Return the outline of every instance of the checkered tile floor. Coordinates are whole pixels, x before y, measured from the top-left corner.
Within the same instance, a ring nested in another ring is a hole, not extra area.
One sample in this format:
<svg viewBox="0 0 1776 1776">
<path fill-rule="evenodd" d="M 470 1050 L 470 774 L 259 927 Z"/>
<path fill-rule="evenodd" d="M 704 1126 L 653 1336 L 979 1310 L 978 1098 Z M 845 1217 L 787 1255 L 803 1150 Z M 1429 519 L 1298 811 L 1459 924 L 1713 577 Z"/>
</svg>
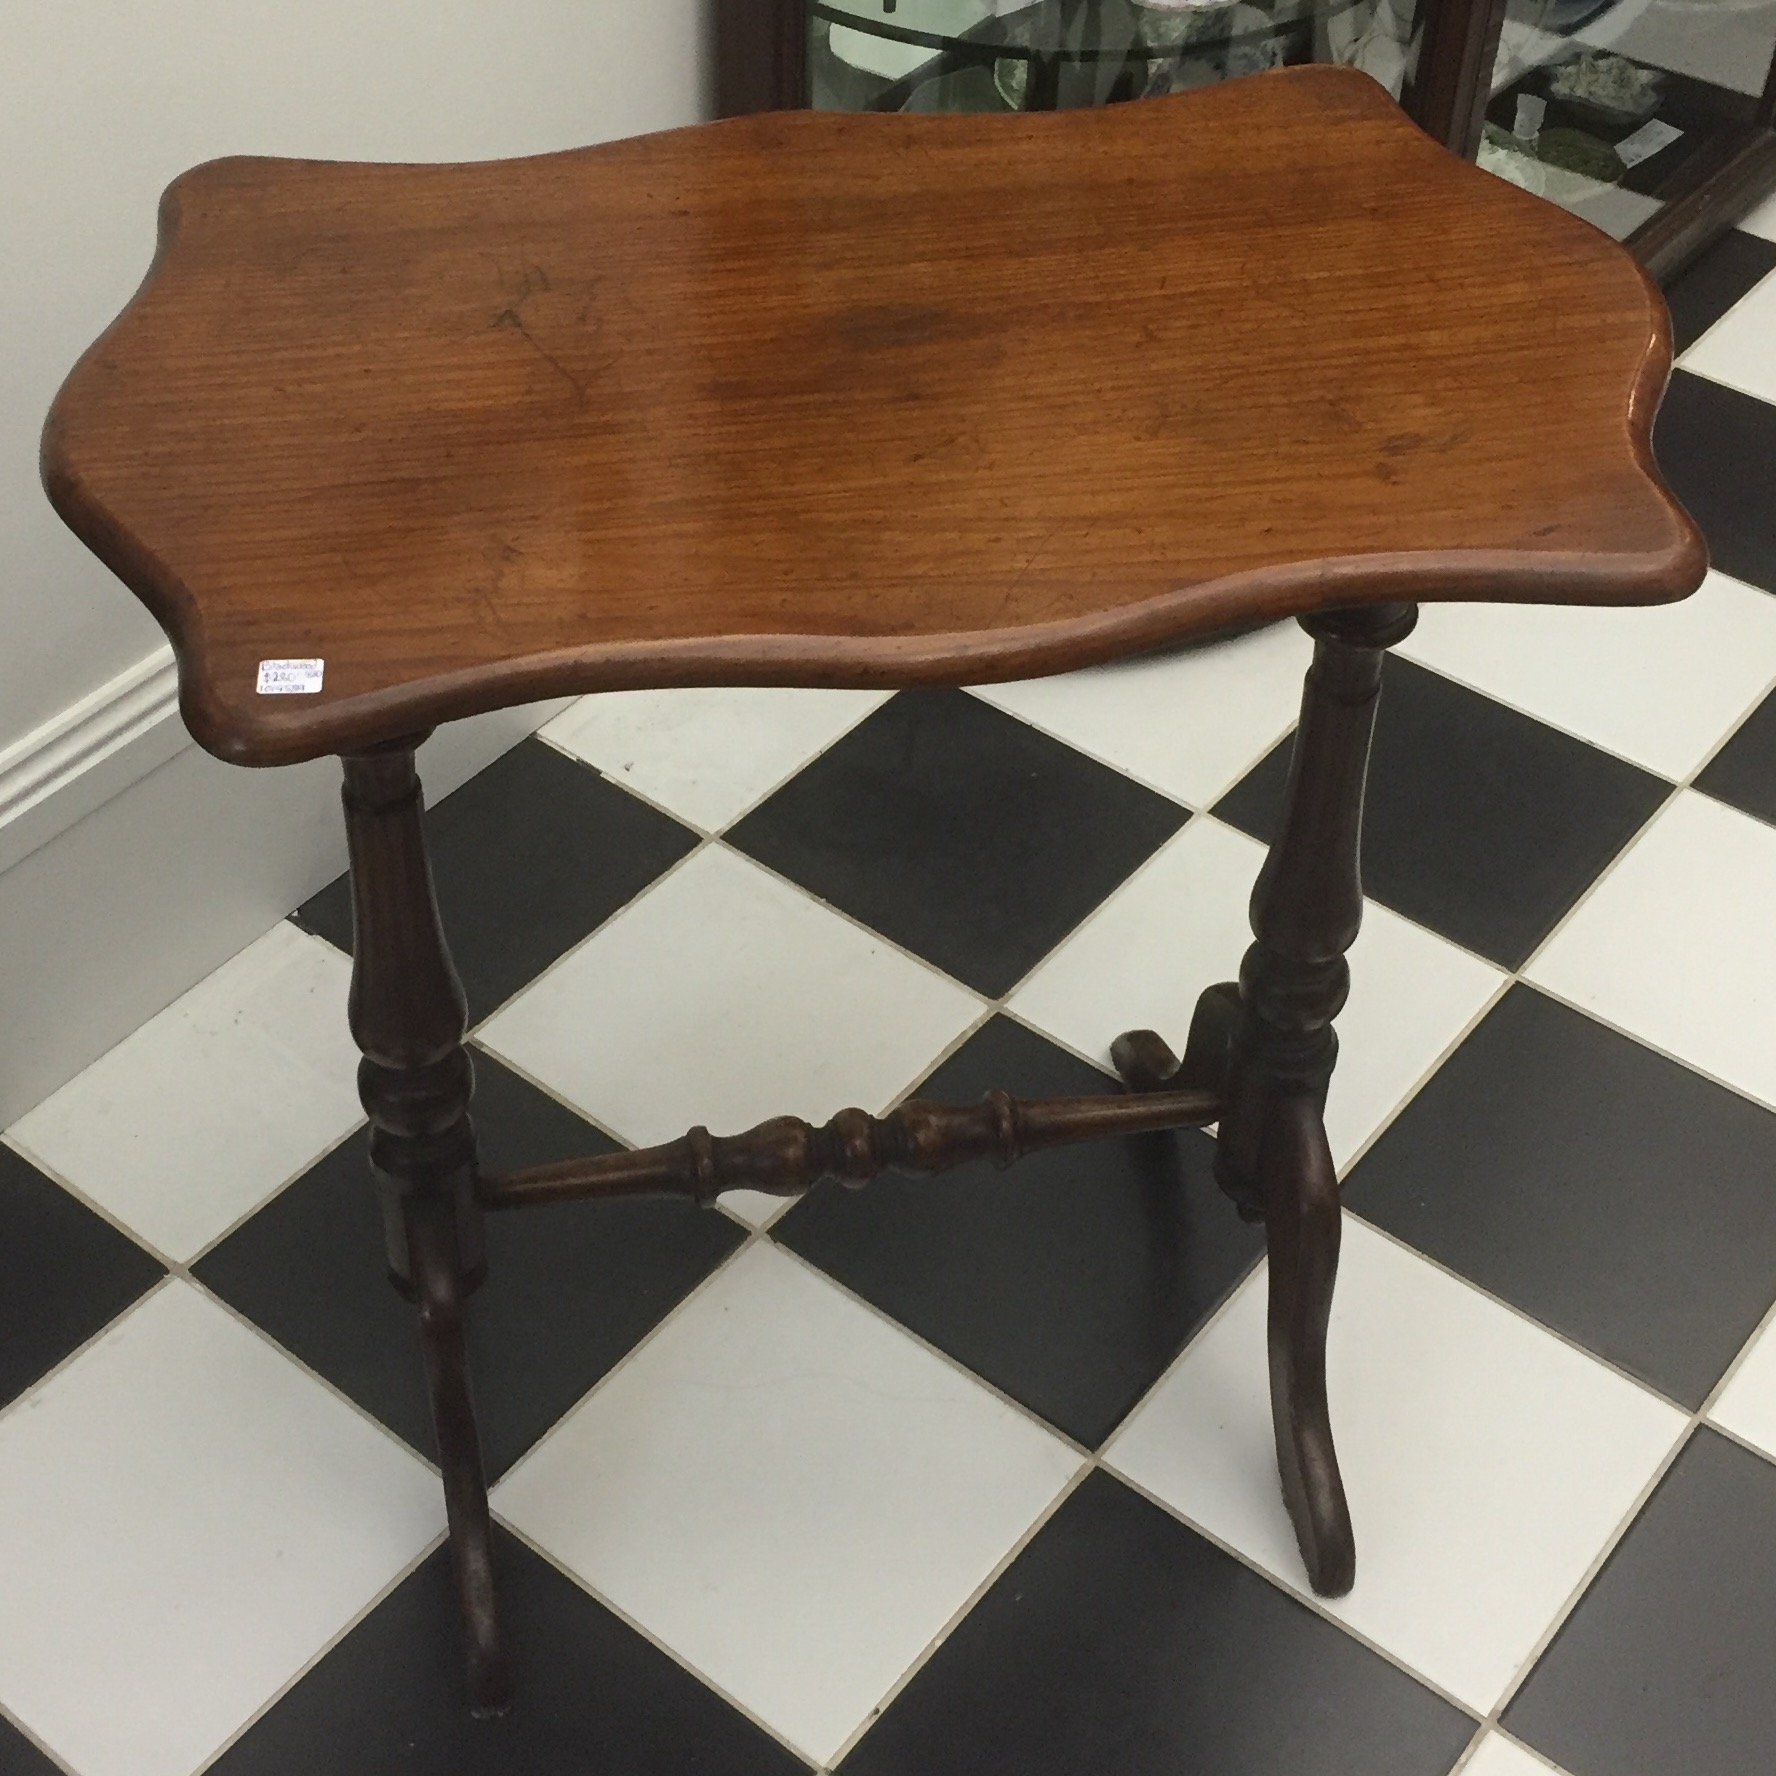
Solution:
<svg viewBox="0 0 1776 1776">
<path fill-rule="evenodd" d="M 1390 669 L 1374 764 L 1365 922 L 1328 1120 L 1349 1203 L 1330 1385 L 1361 1549 L 1357 1589 L 1335 1605 L 1308 1595 L 1274 1482 L 1264 1372 L 1261 1243 L 1211 1185 L 1208 1136 L 1150 1137 L 800 1203 L 568 1205 L 497 1220 L 472 1332 L 522 1698 L 509 1722 L 477 1726 L 461 1711 L 431 1448 L 409 1312 L 385 1285 L 343 1014 L 350 938 L 343 884 L 326 891 L 8 1131 L 0 1175 L 0 1773 L 527 1776 L 840 1771 L 846 1776 L 1245 1776 L 1742 1776 L 1776 1767 L 1776 243 L 1735 233 L 1674 294 L 1687 351 L 1659 435 L 1666 470 L 1709 531 L 1720 571 L 1685 605 L 1629 614 L 1433 607 Z M 441 804 L 433 817 L 439 884 L 473 1009 L 484 1143 L 495 1168 L 903 1095 L 1107 1091 L 1106 1044 L 1130 1024 L 1181 1032 L 1198 988 L 1232 973 L 1245 942 L 1244 905 L 1276 807 L 1307 642 L 1293 626 L 1065 679 L 948 693 L 687 692 L 587 700 Z"/>
</svg>

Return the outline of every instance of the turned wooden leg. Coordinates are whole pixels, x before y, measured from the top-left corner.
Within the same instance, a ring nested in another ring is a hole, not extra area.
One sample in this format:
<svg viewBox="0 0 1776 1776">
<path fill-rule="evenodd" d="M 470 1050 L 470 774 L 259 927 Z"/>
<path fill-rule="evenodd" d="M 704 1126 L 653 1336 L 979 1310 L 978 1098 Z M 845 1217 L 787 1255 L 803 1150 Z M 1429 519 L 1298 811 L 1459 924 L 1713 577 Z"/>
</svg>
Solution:
<svg viewBox="0 0 1776 1776">
<path fill-rule="evenodd" d="M 1354 1536 L 1333 1440 L 1326 1388 L 1326 1341 L 1341 1239 L 1341 1210 L 1338 1184 L 1318 1104 L 1306 1093 L 1287 1093 L 1272 1099 L 1259 1162 L 1270 1268 L 1267 1337 L 1274 1436 L 1283 1495 L 1313 1588 L 1322 1595 L 1340 1596 L 1351 1590 L 1355 1575 Z"/>
<path fill-rule="evenodd" d="M 446 1501 L 451 1557 L 464 1628 L 470 1705 L 478 1715 L 498 1714 L 510 1705 L 512 1679 L 501 1646 L 493 1579 L 491 1531 L 481 1454 L 468 1377 L 462 1302 L 486 1271 L 481 1216 L 475 1195 L 476 1147 L 468 1110 L 473 1088 L 472 1062 L 463 1044 L 467 1007 L 442 935 L 424 841 L 413 741 L 344 759 L 344 798 L 354 905 L 354 964 L 350 1004 L 351 1029 L 361 1051 L 359 1091 L 370 1121 L 370 1163 L 381 1192 L 391 1279 L 417 1306 Z"/>
<path fill-rule="evenodd" d="M 1385 648 L 1410 633 L 1417 610 L 1398 605 L 1325 613 L 1302 621 L 1316 640 L 1291 767 L 1282 826 L 1254 889 L 1250 912 L 1255 939 L 1242 965 L 1217 1151 L 1217 1178 L 1245 1212 L 1264 1219 L 1270 1258 L 1269 1350 L 1275 1430 L 1282 1487 L 1311 1583 L 1321 1595 L 1342 1595 L 1354 1582 L 1354 1544 L 1326 1404 L 1326 1336 L 1341 1237 L 1338 1189 L 1322 1115 L 1337 1048 L 1333 1025 L 1350 987 L 1346 954 L 1357 936 L 1362 910 L 1359 846 L 1365 782 Z"/>
</svg>

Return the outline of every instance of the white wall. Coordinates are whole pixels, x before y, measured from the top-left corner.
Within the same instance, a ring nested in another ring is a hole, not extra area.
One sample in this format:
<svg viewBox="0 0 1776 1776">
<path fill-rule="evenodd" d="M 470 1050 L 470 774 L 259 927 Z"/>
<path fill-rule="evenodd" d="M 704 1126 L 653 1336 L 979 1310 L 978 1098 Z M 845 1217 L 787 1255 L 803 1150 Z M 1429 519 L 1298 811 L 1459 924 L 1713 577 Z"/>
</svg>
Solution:
<svg viewBox="0 0 1776 1776">
<path fill-rule="evenodd" d="M 5 0 L 0 6 L 0 749 L 155 649 L 159 632 L 52 516 L 37 483 L 37 439 L 43 416 L 63 374 L 133 292 L 151 258 L 157 194 L 183 168 L 222 154 L 244 152 L 335 158 L 474 159 L 549 150 L 686 123 L 706 113 L 703 0 Z"/>
<path fill-rule="evenodd" d="M 229 152 L 396 159 L 484 158 L 550 150 L 692 122 L 709 111 L 706 0 L 0 0 L 0 1123 L 2 1127 L 278 919 L 343 865 L 335 767 L 249 774 L 197 754 L 177 723 L 167 650 L 136 601 L 60 527 L 39 488 L 36 457 L 40 422 L 63 375 L 134 291 L 151 258 L 158 193 L 184 167 Z M 427 746 L 428 788 L 446 791 L 546 718 L 535 708 L 456 725 Z"/>
</svg>

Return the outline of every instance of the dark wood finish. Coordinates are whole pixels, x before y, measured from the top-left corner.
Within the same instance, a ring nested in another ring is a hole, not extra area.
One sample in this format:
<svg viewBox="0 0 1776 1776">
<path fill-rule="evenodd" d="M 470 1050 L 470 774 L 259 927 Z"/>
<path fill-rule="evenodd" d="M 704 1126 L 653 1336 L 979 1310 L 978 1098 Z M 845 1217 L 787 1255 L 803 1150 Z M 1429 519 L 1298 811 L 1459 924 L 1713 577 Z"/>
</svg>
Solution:
<svg viewBox="0 0 1776 1776">
<path fill-rule="evenodd" d="M 708 1205 L 728 1189 L 748 1189 L 786 1196 L 799 1196 L 826 1179 L 858 1188 L 886 1172 L 927 1176 L 980 1160 L 1005 1169 L 1027 1153 L 1097 1138 L 1207 1125 L 1220 1115 L 1219 1099 L 1212 1091 L 1184 1090 L 1135 1098 L 1090 1097 L 1021 1100 L 1002 1090 L 969 1107 L 913 1099 L 880 1120 L 857 1108 L 843 1110 L 818 1129 L 794 1116 L 773 1119 L 735 1137 L 717 1137 L 701 1126 L 674 1144 L 543 1166 L 481 1180 L 478 1197 L 485 1208 L 500 1209 L 578 1198 L 646 1194 L 685 1195 Z"/>
<path fill-rule="evenodd" d="M 421 817 L 421 792 L 411 741 L 344 760 L 344 801 L 354 907 L 354 957 L 349 1016 L 360 1051 L 359 1092 L 370 1121 L 370 1167 L 382 1193 L 391 1279 L 416 1302 L 446 1500 L 453 1570 L 464 1627 L 469 1699 L 477 1714 L 498 1714 L 511 1703 L 511 1676 L 499 1633 L 487 1495 L 468 1372 L 462 1301 L 485 1274 L 485 1247 L 475 1188 L 476 1144 L 468 1109 L 473 1089 L 472 1063 L 465 1049 L 466 1003 L 444 941 L 432 888 Z"/>
<path fill-rule="evenodd" d="M 1306 619 L 1316 643 L 1292 759 L 1283 824 L 1253 891 L 1251 917 L 1255 940 L 1240 969 L 1243 1015 L 1236 1035 L 1217 1149 L 1217 1175 L 1236 1200 L 1255 1201 L 1263 1216 L 1271 1256 L 1269 1338 L 1274 1427 L 1284 1495 L 1315 1591 L 1340 1596 L 1354 1583 L 1354 1540 L 1333 1445 L 1325 1392 L 1325 1344 L 1341 1231 L 1338 1188 L 1323 1128 L 1323 1107 L 1338 1048 L 1332 1022 L 1349 994 L 1348 953 L 1361 923 L 1360 833 L 1368 761 L 1385 649 L 1409 633 L 1418 614 L 1412 606 L 1380 606 Z"/>
<path fill-rule="evenodd" d="M 1472 160 L 1478 151 L 1508 0 L 1420 0 L 1423 32 L 1416 65 L 1403 96 L 1402 105 L 1427 134 L 1465 160 Z"/>
<path fill-rule="evenodd" d="M 1199 1002 L 1182 1064 L 1153 1031 L 1131 1031 L 1112 1050 L 1118 1068 L 1137 1091 L 1166 1089 L 1185 1079 L 1222 1095 L 1216 1175 L 1247 1218 L 1264 1221 L 1270 1257 L 1269 1347 L 1274 1427 L 1282 1488 L 1312 1585 L 1322 1595 L 1343 1595 L 1355 1580 L 1354 1540 L 1332 1438 L 1325 1386 L 1325 1346 L 1341 1233 L 1338 1187 L 1322 1116 L 1337 1049 L 1333 1021 L 1349 993 L 1348 953 L 1361 922 L 1360 838 L 1365 781 L 1385 648 L 1411 632 L 1416 608 L 1400 605 L 1327 613 L 1302 621 L 1317 640 L 1291 765 L 1284 820 L 1251 897 L 1254 943 L 1243 962 L 1239 984 L 1210 987 Z"/>
<path fill-rule="evenodd" d="M 1203 991 L 1194 1013 L 1184 1056 L 1180 1059 L 1158 1033 L 1144 1028 L 1119 1035 L 1112 1044 L 1111 1061 L 1127 1085 L 1139 1092 L 1170 1091 L 1191 1088 L 1208 1090 L 1218 1098 L 1225 1098 L 1235 1036 L 1242 1010 L 1239 984 L 1222 982 Z M 1247 1218 L 1258 1219 L 1255 1208 Z"/>
<path fill-rule="evenodd" d="M 808 103 L 806 66 L 807 0 L 715 0 L 716 108 L 718 117 L 733 117 L 769 111 L 800 108 Z"/>
<path fill-rule="evenodd" d="M 1710 160 L 1693 189 L 1671 200 L 1636 230 L 1626 243 L 1656 280 L 1666 284 L 1703 251 L 1728 232 L 1745 211 L 1776 188 L 1776 134 L 1767 127 L 1756 127 L 1729 141 Z"/>
<path fill-rule="evenodd" d="M 1354 1585 L 1356 1554 L 1353 1528 L 1334 1445 L 1326 1383 L 1327 1335 L 1341 1241 L 1341 1207 L 1338 1183 L 1319 1106 L 1308 1091 L 1279 1091 L 1268 1104 L 1258 1175 L 1269 1260 L 1267 1335 L 1273 1432 L 1282 1492 L 1312 1588 L 1322 1596 L 1346 1595 Z"/>
<path fill-rule="evenodd" d="M 1773 46 L 1771 62 L 1750 123 L 1742 133 L 1725 137 L 1719 150 L 1693 171 L 1691 182 L 1630 236 L 1627 244 L 1658 281 L 1668 282 L 1710 245 L 1726 233 L 1747 209 L 1776 189 L 1776 50 Z"/>
<path fill-rule="evenodd" d="M 68 379 L 44 435 L 45 482 L 62 515 L 152 608 L 176 643 L 187 724 L 218 755 L 260 765 L 361 748 L 438 720 L 538 697 L 621 686 L 730 682 L 865 685 L 973 681 L 1067 668 L 1248 619 L 1415 596 L 1625 603 L 1680 597 L 1701 579 L 1701 541 L 1656 478 L 1647 437 L 1670 357 L 1662 302 L 1630 257 L 1589 227 L 1436 148 L 1364 74 L 1310 66 L 1110 109 L 998 118 L 777 113 L 530 160 L 458 166 L 369 166 L 235 159 L 196 169 L 168 192 L 156 265 L 136 299 Z M 319 696 L 258 696 L 260 660 L 325 658 Z"/>
<path fill-rule="evenodd" d="M 44 434 L 45 481 L 62 515 L 152 608 L 176 644 L 187 724 L 217 754 L 259 765 L 342 751 L 356 919 L 351 1016 L 394 1282 L 418 1305 L 475 1709 L 499 1713 L 512 1691 L 499 1633 L 486 1490 L 469 1382 L 463 1303 L 485 1273 L 483 1208 L 638 1192 L 803 1191 L 818 1179 L 926 1172 L 1106 1134 L 1220 1122 L 1220 1180 L 1268 1234 L 1272 1393 L 1282 1485 L 1315 1589 L 1347 1590 L 1355 1557 L 1325 1402 L 1325 1342 L 1341 1225 L 1322 1113 L 1361 906 L 1357 837 L 1382 650 L 1409 629 L 1417 596 L 1630 603 L 1682 596 L 1702 577 L 1702 543 L 1656 476 L 1648 435 L 1670 356 L 1663 306 L 1631 259 L 1588 227 L 1447 155 L 1359 74 L 1315 67 L 1113 109 L 1007 119 L 771 115 L 528 161 L 425 168 L 228 160 L 186 174 L 166 195 L 157 261 L 138 296 L 67 381 Z M 821 1129 L 784 1117 L 749 1131 L 478 1180 L 464 1005 L 431 892 L 412 736 L 430 722 L 546 695 L 642 684 L 966 682 L 1080 665 L 1151 643 L 1298 612 L 1317 638 L 1282 830 L 1257 885 L 1242 979 L 1202 995 L 1181 1062 L 1151 1031 L 1122 1039 L 1115 1055 L 1136 1096 L 842 1112 Z M 319 694 L 259 696 L 261 660 L 324 659 Z M 794 7 L 757 5 L 783 53 Z"/>
</svg>

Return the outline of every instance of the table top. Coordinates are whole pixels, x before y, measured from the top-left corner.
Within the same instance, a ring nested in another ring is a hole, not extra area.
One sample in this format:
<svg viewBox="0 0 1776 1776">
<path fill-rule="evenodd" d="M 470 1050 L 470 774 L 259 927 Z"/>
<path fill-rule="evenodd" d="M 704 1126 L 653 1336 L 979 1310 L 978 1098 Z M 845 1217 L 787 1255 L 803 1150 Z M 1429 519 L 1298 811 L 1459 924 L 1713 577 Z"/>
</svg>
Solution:
<svg viewBox="0 0 1776 1776">
<path fill-rule="evenodd" d="M 168 190 L 156 262 L 138 295 L 67 380 L 44 433 L 45 482 L 60 513 L 158 616 L 177 648 L 186 722 L 218 756 L 264 765 L 367 745 L 494 706 L 604 688 L 705 683 L 868 685 L 979 681 L 1064 669 L 1240 622 L 1357 601 L 1472 597 L 1628 604 L 1683 596 L 1704 571 L 1701 540 L 1655 477 L 1647 438 L 1670 358 L 1662 301 L 1627 254 L 1588 226 L 1454 159 L 1419 133 L 1365 75 L 1306 67 L 1108 110 L 997 118 L 792 114 L 747 118 L 535 159 L 402 167 L 233 158 L 195 169 Z"/>
</svg>

